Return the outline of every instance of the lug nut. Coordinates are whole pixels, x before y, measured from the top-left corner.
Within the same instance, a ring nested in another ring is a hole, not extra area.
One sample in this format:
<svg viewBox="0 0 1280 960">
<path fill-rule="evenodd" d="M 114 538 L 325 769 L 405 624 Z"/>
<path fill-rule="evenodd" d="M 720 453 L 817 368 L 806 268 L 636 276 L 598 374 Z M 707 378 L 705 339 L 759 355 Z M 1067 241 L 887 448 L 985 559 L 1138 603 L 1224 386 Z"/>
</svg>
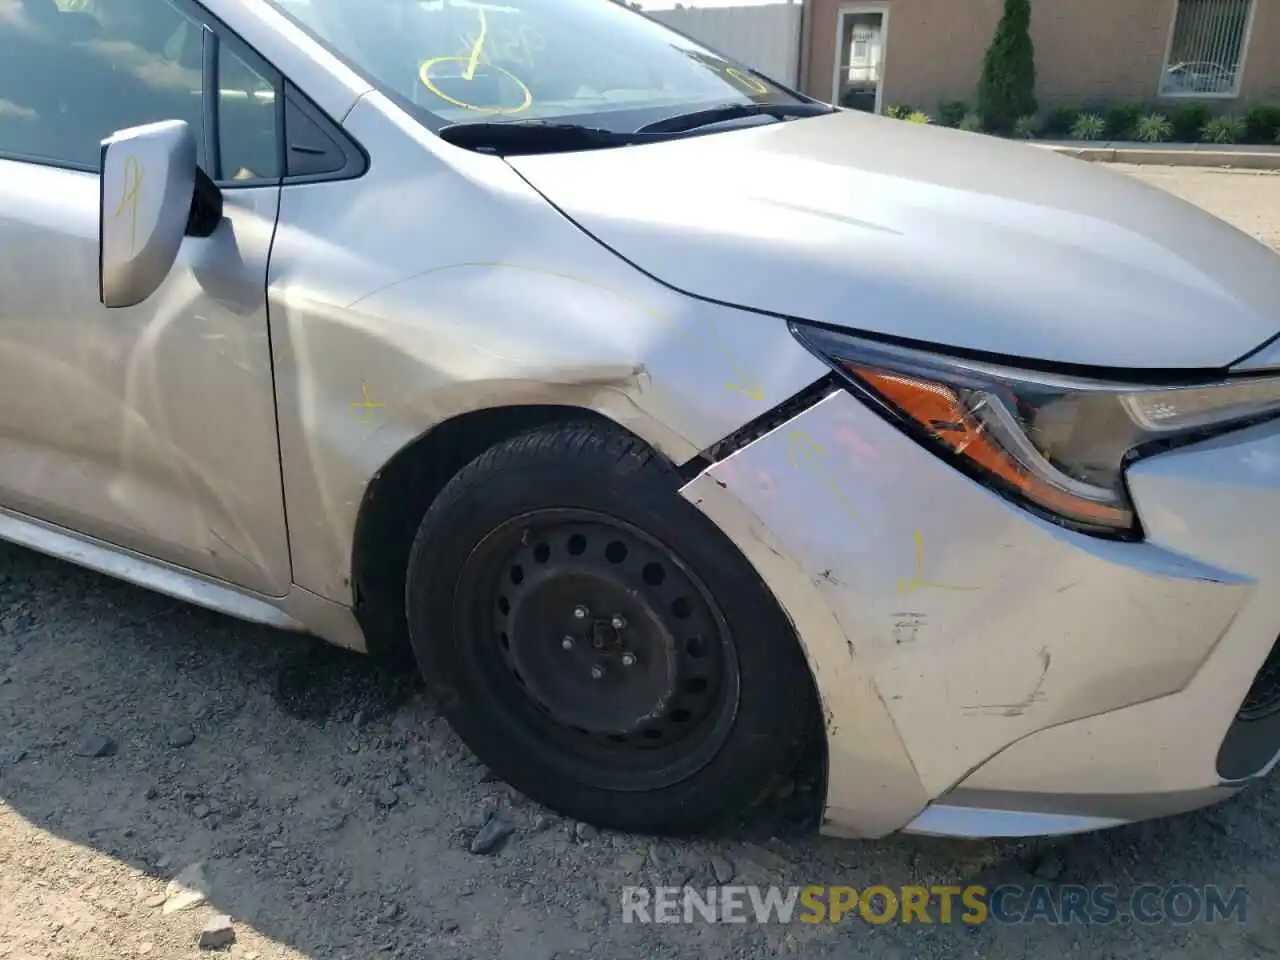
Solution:
<svg viewBox="0 0 1280 960">
<path fill-rule="evenodd" d="M 581 620 L 587 618 L 589 611 L 584 605 L 579 605 L 574 608 L 573 615 L 575 619 Z"/>
<path fill-rule="evenodd" d="M 562 640 L 561 645 L 563 650 L 570 650 L 575 646 L 575 642 L 573 638 L 569 636 L 565 636 Z"/>
<path fill-rule="evenodd" d="M 616 630 L 620 630 L 626 627 L 626 620 L 620 615 L 614 615 L 611 620 L 611 626 Z"/>
<path fill-rule="evenodd" d="M 603 678 L 605 672 L 602 666 L 596 665 L 591 668 L 591 675 L 594 680 L 599 680 Z"/>
<path fill-rule="evenodd" d="M 621 655 L 621 661 L 623 665 L 628 667 L 633 666 L 636 662 L 636 657 L 632 652 L 627 652 Z"/>
</svg>

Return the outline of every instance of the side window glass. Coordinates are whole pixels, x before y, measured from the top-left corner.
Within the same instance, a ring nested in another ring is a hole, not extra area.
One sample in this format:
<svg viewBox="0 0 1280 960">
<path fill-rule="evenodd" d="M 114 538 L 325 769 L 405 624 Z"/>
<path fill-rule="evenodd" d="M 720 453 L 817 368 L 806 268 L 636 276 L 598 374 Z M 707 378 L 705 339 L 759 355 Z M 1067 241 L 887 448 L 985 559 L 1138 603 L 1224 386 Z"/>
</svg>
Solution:
<svg viewBox="0 0 1280 960">
<path fill-rule="evenodd" d="M 97 169 L 100 161 L 100 141 L 118 129 L 168 119 L 186 120 L 198 132 L 201 128 L 202 28 L 165 0 L 0 0 L 0 151 Z"/>
<path fill-rule="evenodd" d="M 219 127 L 220 169 L 214 174 L 223 181 L 278 179 L 281 175 L 276 85 L 247 64 L 234 43 L 224 41 L 219 48 Z"/>
</svg>

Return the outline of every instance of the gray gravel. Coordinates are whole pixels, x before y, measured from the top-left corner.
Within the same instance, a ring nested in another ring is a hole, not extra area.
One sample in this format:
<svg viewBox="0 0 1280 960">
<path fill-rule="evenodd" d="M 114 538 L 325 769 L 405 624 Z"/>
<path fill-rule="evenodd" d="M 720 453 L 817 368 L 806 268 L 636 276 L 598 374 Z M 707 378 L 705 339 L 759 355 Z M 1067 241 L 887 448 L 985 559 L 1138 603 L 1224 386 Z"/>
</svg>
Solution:
<svg viewBox="0 0 1280 960">
<path fill-rule="evenodd" d="M 0 544 L 0 958 L 70 960 L 109 957 L 201 957 L 213 948 L 242 959 L 381 957 L 504 960 L 672 958 L 1031 957 L 1269 957 L 1280 955 L 1280 935 L 1269 917 L 1280 880 L 1280 823 L 1273 780 L 1222 806 L 1192 815 L 1054 843 L 964 843 L 905 838 L 863 843 L 828 841 L 813 834 L 814 785 L 808 770 L 731 834 L 698 842 L 655 842 L 571 823 L 525 800 L 486 772 L 450 732 L 416 682 L 312 641 L 231 621 L 13 547 Z M 979 928 L 846 922 L 838 926 L 639 926 L 620 923 L 619 892 L 623 884 L 729 882 L 744 883 L 886 885 L 995 883 L 1248 884 L 1251 896 L 1247 925 Z M 1280 241 L 1280 177 L 1169 169 L 1138 172 Z"/>
</svg>

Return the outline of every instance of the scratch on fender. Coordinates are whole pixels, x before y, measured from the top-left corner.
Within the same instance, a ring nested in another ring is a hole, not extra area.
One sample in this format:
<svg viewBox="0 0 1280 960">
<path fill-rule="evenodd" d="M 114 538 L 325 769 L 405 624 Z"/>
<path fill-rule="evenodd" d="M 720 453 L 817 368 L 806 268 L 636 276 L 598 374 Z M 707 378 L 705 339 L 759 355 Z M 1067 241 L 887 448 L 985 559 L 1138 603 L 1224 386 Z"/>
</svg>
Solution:
<svg viewBox="0 0 1280 960">
<path fill-rule="evenodd" d="M 1050 652 L 1046 647 L 1041 647 L 1038 653 L 1041 665 L 1040 673 L 1034 686 L 1028 696 L 1017 702 L 1006 704 L 984 704 L 963 706 L 961 710 L 971 715 L 993 715 L 1007 717 L 1021 716 L 1034 705 L 1044 700 L 1044 687 L 1052 659 Z"/>
</svg>

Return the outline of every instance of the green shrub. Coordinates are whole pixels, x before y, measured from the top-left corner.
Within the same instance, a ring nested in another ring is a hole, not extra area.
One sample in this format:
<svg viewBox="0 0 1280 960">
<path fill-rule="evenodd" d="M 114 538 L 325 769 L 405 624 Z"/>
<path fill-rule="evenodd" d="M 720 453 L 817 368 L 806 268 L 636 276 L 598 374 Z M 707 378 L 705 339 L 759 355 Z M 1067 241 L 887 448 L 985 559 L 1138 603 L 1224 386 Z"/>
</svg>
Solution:
<svg viewBox="0 0 1280 960">
<path fill-rule="evenodd" d="M 1230 115 L 1223 115 L 1211 118 L 1205 125 L 1202 131 L 1202 140 L 1207 143 L 1222 144 L 1233 144 L 1238 143 L 1246 137 L 1247 130 L 1244 118 Z"/>
<path fill-rule="evenodd" d="M 908 122 L 918 124 L 933 124 L 933 118 L 921 111 L 913 111 L 909 114 L 902 118 Z"/>
<path fill-rule="evenodd" d="M 1091 114 L 1099 116 L 1106 120 L 1107 114 L 1110 104 L 1105 102 L 1092 101 L 1082 104 L 1080 114 Z"/>
<path fill-rule="evenodd" d="M 941 126 L 952 127 L 958 127 L 964 118 L 970 111 L 968 105 L 962 101 L 948 101 L 939 104 L 937 112 L 936 123 Z"/>
<path fill-rule="evenodd" d="M 902 120 L 907 118 L 914 112 L 914 108 L 908 105 L 894 105 L 885 109 L 884 115 L 890 118 Z"/>
<path fill-rule="evenodd" d="M 1136 140 L 1147 143 L 1161 143 L 1168 142 L 1174 136 L 1174 125 L 1167 117 L 1159 113 L 1152 113 L 1140 118 L 1134 126 L 1133 135 Z"/>
<path fill-rule="evenodd" d="M 1168 116 L 1174 128 L 1174 140 L 1187 143 L 1200 141 L 1204 126 L 1212 119 L 1212 114 L 1208 107 L 1202 104 L 1192 103 L 1184 103 L 1174 107 L 1169 111 Z"/>
<path fill-rule="evenodd" d="M 971 111 L 963 117 L 958 126 L 958 129 L 969 132 L 984 132 L 985 126 L 982 116 L 977 111 Z"/>
<path fill-rule="evenodd" d="M 1044 126 L 1044 134 L 1051 136 L 1068 136 L 1076 121 L 1083 111 L 1079 106 L 1061 105 L 1050 110 L 1045 119 Z"/>
<path fill-rule="evenodd" d="M 1012 128 L 1018 118 L 1036 113 L 1034 47 L 1030 32 L 1031 10 L 1030 0 L 1005 0 L 1003 14 L 985 56 L 978 92 L 978 110 L 991 130 L 1004 133 Z"/>
<path fill-rule="evenodd" d="M 1138 122 L 1143 116 L 1143 108 L 1136 104 L 1112 104 L 1107 106 L 1102 114 L 1106 124 L 1105 138 L 1112 140 L 1128 140 L 1134 137 L 1135 128 Z"/>
<path fill-rule="evenodd" d="M 1246 138 L 1249 143 L 1267 144 L 1275 142 L 1277 135 L 1280 135 L 1280 105 L 1258 105 L 1247 111 L 1244 118 L 1246 126 Z"/>
<path fill-rule="evenodd" d="M 1028 115 L 1019 118 L 1016 122 L 1014 128 L 1014 133 L 1017 138 L 1030 140 L 1038 137 L 1043 129 L 1043 122 L 1037 115 Z"/>
<path fill-rule="evenodd" d="M 1106 121 L 1102 116 L 1094 113 L 1084 113 L 1078 116 L 1070 131 L 1070 136 L 1075 140 L 1094 141 L 1102 139 L 1106 132 Z"/>
</svg>

